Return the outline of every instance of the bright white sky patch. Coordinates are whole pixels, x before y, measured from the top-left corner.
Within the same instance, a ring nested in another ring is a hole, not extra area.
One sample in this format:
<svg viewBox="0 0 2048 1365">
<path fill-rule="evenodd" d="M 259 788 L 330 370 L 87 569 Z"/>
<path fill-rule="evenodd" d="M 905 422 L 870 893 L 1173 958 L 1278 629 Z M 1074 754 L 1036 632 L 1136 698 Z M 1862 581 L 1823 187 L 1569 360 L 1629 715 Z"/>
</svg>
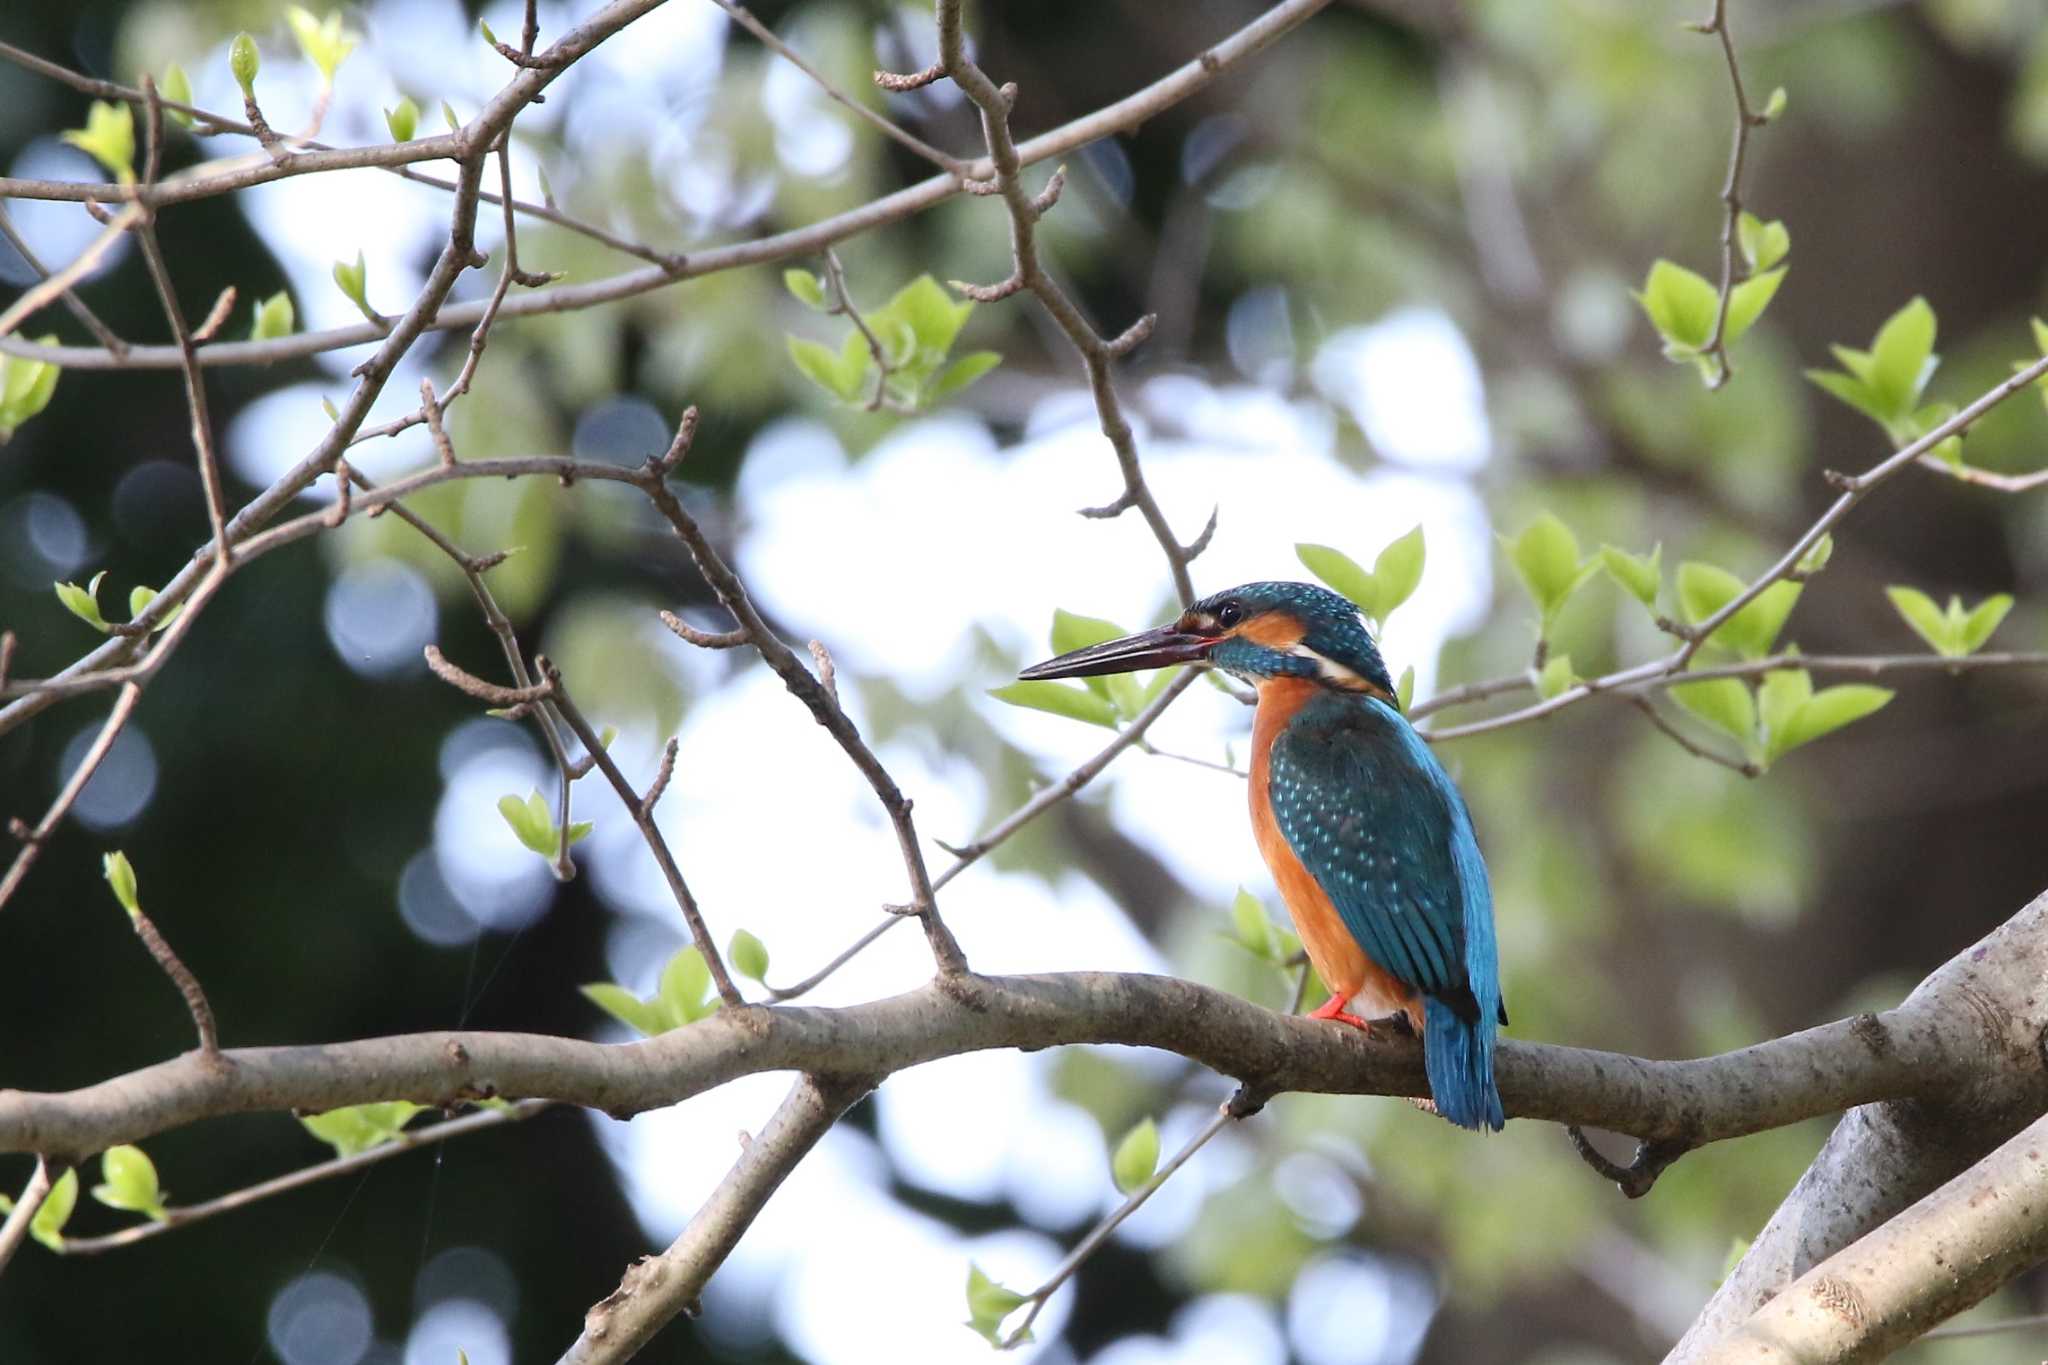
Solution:
<svg viewBox="0 0 2048 1365">
<path fill-rule="evenodd" d="M 1450 319 L 1437 309 L 1405 308 L 1369 326 L 1341 331 L 1327 341 L 1314 361 L 1313 376 L 1318 389 L 1332 401 L 1347 408 L 1379 452 L 1387 458 L 1409 464 L 1466 471 L 1481 467 L 1491 450 L 1480 373 L 1469 346 Z"/>
</svg>

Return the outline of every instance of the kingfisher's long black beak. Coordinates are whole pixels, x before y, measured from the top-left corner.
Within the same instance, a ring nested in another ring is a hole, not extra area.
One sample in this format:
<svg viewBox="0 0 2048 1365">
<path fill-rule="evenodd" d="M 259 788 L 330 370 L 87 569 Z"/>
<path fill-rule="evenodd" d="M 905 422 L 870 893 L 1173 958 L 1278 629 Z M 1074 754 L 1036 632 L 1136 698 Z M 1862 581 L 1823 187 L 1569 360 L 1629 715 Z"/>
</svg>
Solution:
<svg viewBox="0 0 2048 1365">
<path fill-rule="evenodd" d="M 1022 670 L 1019 677 L 1028 681 L 1113 674 L 1193 662 L 1203 659 L 1219 639 L 1185 632 L 1171 625 L 1076 650 Z"/>
</svg>

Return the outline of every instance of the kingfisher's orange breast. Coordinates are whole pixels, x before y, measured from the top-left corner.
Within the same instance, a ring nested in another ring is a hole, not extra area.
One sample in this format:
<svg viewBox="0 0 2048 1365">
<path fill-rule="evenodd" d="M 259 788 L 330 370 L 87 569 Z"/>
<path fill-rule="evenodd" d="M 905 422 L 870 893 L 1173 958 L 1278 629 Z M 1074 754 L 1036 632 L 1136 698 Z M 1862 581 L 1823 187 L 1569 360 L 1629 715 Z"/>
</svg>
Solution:
<svg viewBox="0 0 2048 1365">
<path fill-rule="evenodd" d="M 1358 999 L 1356 1011 L 1373 1018 L 1405 1011 L 1419 1031 L 1422 1024 L 1420 995 L 1371 960 L 1343 923 L 1328 895 L 1302 862 L 1275 821 L 1269 796 L 1270 756 L 1273 743 L 1299 710 L 1321 691 L 1317 683 L 1307 679 L 1284 676 L 1262 680 L 1254 722 L 1249 793 L 1250 816 L 1257 845 L 1276 882 L 1309 959 L 1332 993 L 1347 1000 Z"/>
</svg>

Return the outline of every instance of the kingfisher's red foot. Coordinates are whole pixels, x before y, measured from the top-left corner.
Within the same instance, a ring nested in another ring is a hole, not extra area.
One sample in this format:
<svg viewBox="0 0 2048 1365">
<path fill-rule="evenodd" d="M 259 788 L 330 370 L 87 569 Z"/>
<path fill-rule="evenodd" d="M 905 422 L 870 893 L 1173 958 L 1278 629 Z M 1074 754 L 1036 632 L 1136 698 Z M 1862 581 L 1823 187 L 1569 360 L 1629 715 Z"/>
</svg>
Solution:
<svg viewBox="0 0 2048 1365">
<path fill-rule="evenodd" d="M 1334 995 L 1306 1017 L 1342 1023 L 1372 1033 L 1372 1023 L 1347 1011 L 1344 1007 L 1347 1002 L 1345 997 Z"/>
</svg>

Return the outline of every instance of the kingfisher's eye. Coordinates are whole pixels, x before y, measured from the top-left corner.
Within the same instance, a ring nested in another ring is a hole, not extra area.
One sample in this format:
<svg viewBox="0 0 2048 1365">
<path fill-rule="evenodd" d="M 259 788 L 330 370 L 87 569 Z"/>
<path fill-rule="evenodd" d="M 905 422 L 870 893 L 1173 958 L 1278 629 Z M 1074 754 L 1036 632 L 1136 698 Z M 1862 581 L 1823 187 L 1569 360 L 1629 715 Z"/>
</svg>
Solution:
<svg viewBox="0 0 2048 1365">
<path fill-rule="evenodd" d="M 1243 608 L 1235 602 L 1226 602 L 1219 607 L 1216 612 L 1216 620 L 1222 627 L 1231 628 L 1238 624 L 1243 618 Z"/>
</svg>

